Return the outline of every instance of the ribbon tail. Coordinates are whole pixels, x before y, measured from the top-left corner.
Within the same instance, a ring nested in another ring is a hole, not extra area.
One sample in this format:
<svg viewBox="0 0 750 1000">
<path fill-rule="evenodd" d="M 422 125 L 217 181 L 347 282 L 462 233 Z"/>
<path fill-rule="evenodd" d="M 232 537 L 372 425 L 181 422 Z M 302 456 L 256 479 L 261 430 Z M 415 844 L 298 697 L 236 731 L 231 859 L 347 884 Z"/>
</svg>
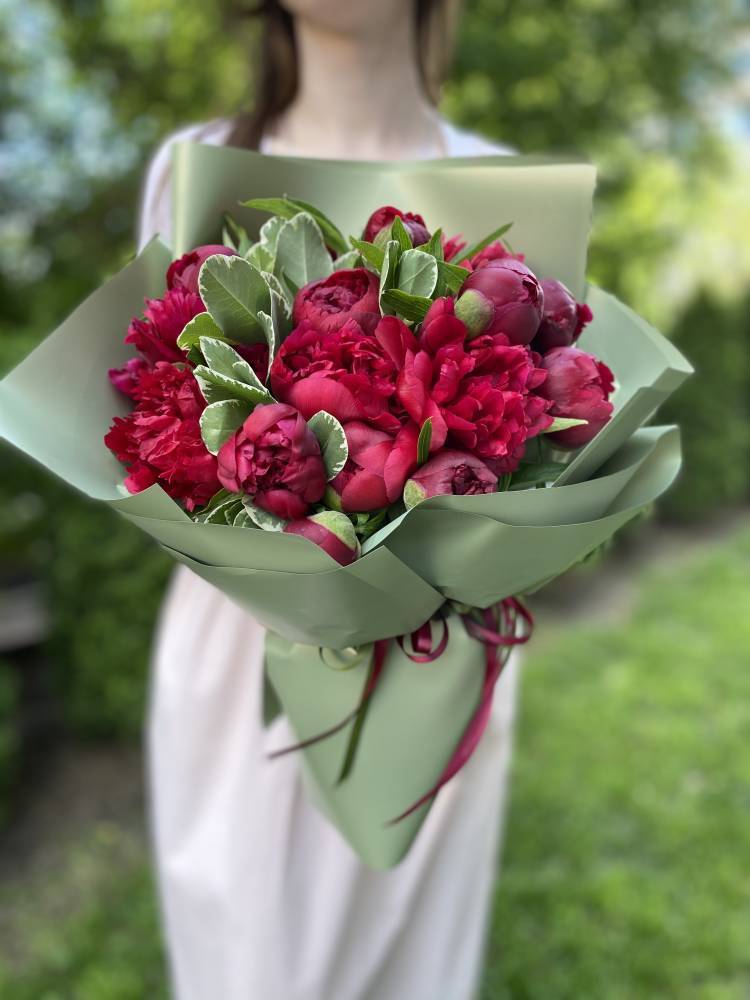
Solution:
<svg viewBox="0 0 750 1000">
<path fill-rule="evenodd" d="M 394 825 L 406 818 L 428 802 L 462 769 L 476 749 L 486 728 L 490 718 L 494 689 L 510 651 L 505 649 L 501 659 L 494 647 L 487 647 L 485 676 L 479 704 L 450 759 L 435 785 L 402 813 L 388 821 L 387 825 Z"/>
<path fill-rule="evenodd" d="M 367 680 L 359 705 L 353 714 L 355 719 L 340 772 L 338 777 L 337 784 L 341 784 L 349 775 L 353 766 L 368 708 L 373 694 L 376 688 L 386 661 L 388 646 L 388 640 L 379 640 L 374 643 L 373 655 Z"/>
</svg>

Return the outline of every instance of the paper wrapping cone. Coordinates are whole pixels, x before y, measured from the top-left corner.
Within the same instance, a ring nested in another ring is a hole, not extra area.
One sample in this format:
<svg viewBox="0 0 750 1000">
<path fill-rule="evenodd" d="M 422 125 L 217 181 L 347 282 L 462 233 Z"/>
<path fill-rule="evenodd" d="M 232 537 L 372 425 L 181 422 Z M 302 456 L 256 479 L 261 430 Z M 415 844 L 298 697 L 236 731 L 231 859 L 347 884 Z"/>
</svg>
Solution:
<svg viewBox="0 0 750 1000">
<path fill-rule="evenodd" d="M 123 469 L 102 443 L 113 416 L 127 411 L 128 402 L 108 384 L 106 369 L 122 365 L 133 353 L 122 341 L 131 316 L 141 311 L 145 297 L 160 296 L 172 250 L 156 239 L 138 257 L 91 296 L 0 384 L 0 435 L 85 494 L 103 500 L 269 628 L 268 673 L 282 707 L 302 739 L 350 713 L 362 689 L 364 667 L 335 672 L 320 659 L 318 646 L 340 649 L 414 631 L 449 598 L 480 606 L 535 588 L 586 555 L 668 487 L 679 468 L 679 440 L 675 428 L 638 429 L 691 369 L 669 342 L 613 298 L 592 287 L 586 292 L 596 317 L 581 342 L 614 368 L 619 382 L 612 422 L 576 457 L 553 488 L 469 497 L 438 497 L 421 504 L 373 536 L 358 561 L 344 568 L 303 537 L 195 522 L 157 485 L 131 497 L 122 489 Z M 471 239 L 482 235 L 488 222 L 514 221 L 513 239 L 542 276 L 557 276 L 582 295 L 594 173 L 589 165 L 511 157 L 400 166 L 277 159 L 237 150 L 185 145 L 177 150 L 175 181 L 177 251 L 217 237 L 217 213 L 228 210 L 253 227 L 262 217 L 236 208 L 237 200 L 285 192 L 320 204 L 347 230 L 358 233 L 370 212 L 383 202 L 406 205 Z M 343 786 L 334 785 L 347 732 L 304 752 L 307 770 L 323 808 L 368 864 L 386 868 L 404 855 L 426 813 L 426 808 L 393 828 L 385 822 L 432 786 L 477 704 L 484 651 L 454 622 L 448 649 L 434 664 L 415 665 L 392 642 L 386 669 L 369 712 L 354 770 Z"/>
</svg>

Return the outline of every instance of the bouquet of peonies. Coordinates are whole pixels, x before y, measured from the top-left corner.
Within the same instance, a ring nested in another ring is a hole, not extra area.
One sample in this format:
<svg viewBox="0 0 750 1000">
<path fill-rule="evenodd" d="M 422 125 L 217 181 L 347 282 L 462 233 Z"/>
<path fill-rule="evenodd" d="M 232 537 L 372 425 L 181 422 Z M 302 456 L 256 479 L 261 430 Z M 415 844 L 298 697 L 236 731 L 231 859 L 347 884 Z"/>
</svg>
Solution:
<svg viewBox="0 0 750 1000">
<path fill-rule="evenodd" d="M 301 752 L 318 802 L 368 864 L 387 868 L 404 855 L 437 792 L 470 759 L 488 721 L 493 690 L 511 649 L 528 638 L 532 619 L 519 598 L 583 558 L 669 486 L 680 465 L 675 428 L 638 428 L 690 369 L 670 345 L 615 300 L 594 289 L 580 302 L 557 276 L 539 275 L 506 239 L 507 223 L 472 244 L 428 227 L 422 215 L 386 206 L 372 212 L 360 237 L 348 239 L 319 207 L 296 198 L 264 197 L 245 202 L 245 209 L 270 216 L 253 234 L 227 218 L 221 244 L 200 245 L 167 264 L 169 251 L 155 241 L 4 381 L 0 395 L 0 428 L 6 437 L 87 492 L 106 500 L 183 562 L 256 615 L 267 628 L 267 716 L 283 710 L 300 741 L 276 752 Z M 64 389 L 69 417 L 51 432 L 40 413 L 44 371 L 78 372 Z M 124 329 L 116 325 L 146 292 L 145 310 Z M 98 426 L 108 449 L 86 450 Z M 106 323 L 106 336 L 93 339 L 96 323 Z"/>
</svg>

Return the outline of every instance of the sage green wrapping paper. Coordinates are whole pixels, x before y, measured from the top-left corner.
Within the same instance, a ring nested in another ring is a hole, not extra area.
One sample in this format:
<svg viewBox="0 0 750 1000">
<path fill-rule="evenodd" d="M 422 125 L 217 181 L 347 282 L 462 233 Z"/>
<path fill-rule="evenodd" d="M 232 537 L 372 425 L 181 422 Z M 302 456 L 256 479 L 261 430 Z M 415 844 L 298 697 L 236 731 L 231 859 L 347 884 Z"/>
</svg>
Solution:
<svg viewBox="0 0 750 1000">
<path fill-rule="evenodd" d="M 406 854 L 428 811 L 427 805 L 394 826 L 387 824 L 434 785 L 472 716 L 480 696 L 485 666 L 484 646 L 468 636 L 458 615 L 449 615 L 450 640 L 444 653 L 432 663 L 413 663 L 394 641 L 389 644 L 388 658 L 364 724 L 353 770 L 342 784 L 337 783 L 349 735 L 349 728 L 306 749 L 303 754 L 308 785 L 317 803 L 369 867 L 389 869 Z M 300 739 L 321 733 L 344 718 L 355 707 L 365 683 L 369 664 L 369 649 L 365 649 L 359 664 L 349 669 L 338 670 L 324 662 L 318 648 L 291 643 L 269 634 L 266 659 L 268 675 Z"/>
<path fill-rule="evenodd" d="M 217 221 L 226 211 L 254 233 L 268 216 L 239 206 L 245 199 L 285 194 L 311 202 L 333 219 L 345 236 L 360 235 L 371 212 L 383 204 L 394 204 L 421 213 L 432 230 L 440 226 L 447 235 L 461 233 L 470 243 L 480 239 L 492 228 L 513 221 L 508 239 L 526 254 L 528 262 L 542 277 L 553 276 L 563 281 L 580 297 L 584 290 L 587 247 L 596 170 L 587 162 L 519 156 L 500 156 L 407 163 L 354 163 L 314 159 L 270 157 L 251 151 L 190 143 L 177 143 L 174 152 L 173 218 L 175 251 L 179 254 L 201 243 L 212 242 L 217 234 Z"/>
<path fill-rule="evenodd" d="M 690 372 L 690 366 L 660 334 L 605 292 L 585 286 L 584 269 L 595 172 L 588 164 L 509 157 L 406 165 L 350 164 L 271 158 L 244 151 L 183 144 L 175 151 L 175 253 L 217 237 L 219 214 L 227 210 L 255 230 L 264 217 L 236 207 L 240 199 L 285 193 L 319 204 L 348 232 L 359 233 L 368 214 L 381 203 L 397 204 L 424 214 L 429 224 L 476 239 L 490 226 L 513 220 L 512 240 L 541 275 L 562 278 L 579 296 L 585 294 L 596 316 L 581 342 L 613 367 L 618 380 L 613 421 L 572 461 L 553 488 L 477 496 L 432 498 L 395 520 L 367 541 L 360 560 L 344 568 L 303 537 L 215 524 L 196 524 L 158 485 L 132 497 L 123 489 L 123 469 L 102 443 L 113 416 L 127 411 L 129 403 L 110 386 L 105 373 L 133 355 L 122 342 L 130 317 L 141 312 L 144 298 L 164 294 L 164 272 L 174 253 L 158 239 L 102 286 L 0 384 L 0 435 L 80 491 L 107 504 L 270 628 L 267 647 L 268 719 L 274 714 L 273 692 L 301 740 L 327 728 L 355 708 L 364 685 L 367 657 L 349 671 L 335 670 L 321 659 L 320 647 L 343 650 L 414 631 L 449 598 L 481 607 L 536 588 L 582 558 L 668 488 L 680 465 L 677 429 L 641 426 Z M 322 807 L 368 864 L 389 868 L 405 854 L 428 808 L 392 828 L 384 824 L 435 783 L 477 705 L 485 652 L 455 618 L 447 651 L 432 664 L 412 664 L 395 642 L 368 715 L 354 769 L 344 784 L 335 784 L 349 730 L 304 751 L 305 769 Z"/>
</svg>

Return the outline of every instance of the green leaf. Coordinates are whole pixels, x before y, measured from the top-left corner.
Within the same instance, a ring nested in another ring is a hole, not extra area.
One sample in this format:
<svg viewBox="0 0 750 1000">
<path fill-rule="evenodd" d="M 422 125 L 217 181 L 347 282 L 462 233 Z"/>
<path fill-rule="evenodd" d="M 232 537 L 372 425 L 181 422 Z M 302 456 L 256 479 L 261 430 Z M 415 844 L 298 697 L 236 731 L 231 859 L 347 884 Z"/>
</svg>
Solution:
<svg viewBox="0 0 750 1000">
<path fill-rule="evenodd" d="M 396 276 L 400 251 L 400 247 L 396 241 L 389 240 L 384 249 L 384 257 L 380 275 L 379 297 L 382 307 L 383 293 L 393 288 L 396 282 Z"/>
<path fill-rule="evenodd" d="M 261 243 L 256 243 L 248 249 L 243 258 L 250 263 L 260 271 L 266 271 L 274 266 L 274 255 L 269 249 Z"/>
<path fill-rule="evenodd" d="M 397 289 L 389 289 L 381 295 L 381 306 L 384 305 L 407 321 L 417 323 L 421 322 L 432 304 L 432 300 L 425 297 L 412 295 Z"/>
<path fill-rule="evenodd" d="M 236 379 L 264 393 L 269 394 L 267 388 L 258 377 L 250 364 L 230 345 L 223 341 L 210 338 L 201 338 L 200 347 L 207 367 L 212 371 L 232 379 Z"/>
<path fill-rule="evenodd" d="M 513 223 L 509 223 L 499 227 L 481 240 L 463 250 L 457 257 L 453 258 L 452 263 L 457 264 L 464 260 L 469 259 L 493 242 L 501 238 L 512 227 Z"/>
<path fill-rule="evenodd" d="M 178 347 L 184 351 L 195 352 L 190 360 L 202 360 L 197 356 L 201 337 L 209 337 L 217 339 L 222 339 L 224 335 L 209 313 L 203 312 L 197 315 L 186 324 L 176 342 Z"/>
<path fill-rule="evenodd" d="M 273 397 L 265 390 L 261 391 L 241 380 L 229 377 L 214 371 L 206 366 L 200 365 L 194 369 L 194 374 L 204 397 L 209 404 L 225 400 L 237 400 L 244 401 L 254 406 L 264 403 L 274 402 Z"/>
<path fill-rule="evenodd" d="M 333 479 L 343 469 L 348 457 L 348 444 L 343 426 L 334 416 L 326 411 L 322 410 L 314 414 L 307 422 L 310 429 L 318 440 L 329 481 Z"/>
<path fill-rule="evenodd" d="M 372 243 L 351 237 L 350 241 L 352 245 L 376 273 L 380 274 L 382 269 L 385 255 L 384 249 Z"/>
<path fill-rule="evenodd" d="M 279 235 L 284 225 L 284 219 L 278 216 L 274 216 L 269 219 L 261 226 L 259 234 L 259 242 L 274 256 L 277 249 Z"/>
<path fill-rule="evenodd" d="M 224 244 L 230 246 L 235 249 L 240 256 L 244 256 L 252 244 L 247 232 L 244 227 L 237 223 L 230 215 L 225 213 L 222 240 Z"/>
<path fill-rule="evenodd" d="M 555 417 L 551 425 L 540 433 L 549 434 L 564 430 L 578 426 L 586 425 L 588 421 L 583 419 Z"/>
<path fill-rule="evenodd" d="M 245 508 L 241 505 L 235 514 L 231 522 L 231 526 L 245 528 L 249 528 L 257 530 L 257 526 Z"/>
<path fill-rule="evenodd" d="M 284 224 L 279 234 L 276 252 L 275 272 L 284 274 L 294 286 L 298 289 L 311 282 L 329 276 L 332 271 L 332 261 L 318 224 L 310 214 L 300 213 Z"/>
<path fill-rule="evenodd" d="M 416 248 L 433 256 L 436 260 L 441 261 L 444 259 L 444 255 L 442 241 L 442 229 L 438 228 L 432 235 L 431 239 L 426 243 L 421 245 Z"/>
<path fill-rule="evenodd" d="M 398 268 L 398 289 L 414 296 L 430 297 L 435 289 L 438 277 L 438 264 L 433 256 L 422 251 L 408 248 L 401 256 Z"/>
<path fill-rule="evenodd" d="M 551 463 L 535 464 L 521 466 L 513 475 L 510 484 L 510 490 L 534 488 L 539 485 L 544 485 L 555 480 L 566 467 L 564 463 Z"/>
<path fill-rule="evenodd" d="M 259 315 L 259 319 L 262 325 L 268 346 L 269 351 L 268 360 L 268 367 L 269 373 L 279 345 L 279 340 L 277 336 L 277 329 L 272 316 L 262 312 Z"/>
<path fill-rule="evenodd" d="M 236 494 L 222 488 L 215 494 L 201 510 L 193 515 L 193 520 L 197 522 L 208 522 L 214 515 L 218 511 L 226 504 L 239 499 Z M 219 519 L 223 521 L 223 515 Z"/>
<path fill-rule="evenodd" d="M 200 418 L 201 437 L 208 451 L 215 455 L 219 453 L 221 447 L 245 421 L 252 411 L 252 405 L 235 399 L 229 399 L 213 403 L 206 407 Z"/>
<path fill-rule="evenodd" d="M 427 418 L 424 422 L 420 430 L 417 443 L 417 461 L 419 465 L 423 465 L 428 460 L 432 433 L 432 418 Z"/>
<path fill-rule="evenodd" d="M 252 343 L 260 339 L 261 332 L 257 317 L 258 310 L 268 311 L 270 304 L 270 291 L 259 270 L 240 256 L 213 255 L 204 262 L 199 273 L 199 291 L 209 313 L 227 337 L 243 343 Z"/>
<path fill-rule="evenodd" d="M 398 243 L 401 250 L 405 252 L 413 248 L 413 242 L 400 217 L 396 215 L 391 223 L 390 232 L 390 239 L 394 240 Z"/>
<path fill-rule="evenodd" d="M 263 530 L 270 531 L 282 532 L 288 522 L 277 516 L 254 504 L 251 498 L 243 497 L 242 503 L 247 513 L 254 524 Z"/>
<path fill-rule="evenodd" d="M 313 205 L 300 199 L 294 199 L 287 197 L 281 198 L 266 198 L 252 199 L 241 204 L 245 207 L 268 212 L 287 220 L 302 212 L 309 214 L 317 223 L 327 243 L 335 253 L 340 254 L 345 252 L 348 248 L 346 241 L 340 231 L 326 215 Z"/>
<path fill-rule="evenodd" d="M 334 271 L 355 268 L 358 266 L 362 256 L 358 250 L 351 250 L 338 257 L 333 264 Z"/>
<path fill-rule="evenodd" d="M 438 261 L 437 265 L 440 277 L 448 289 L 451 294 L 457 294 L 460 290 L 463 284 L 469 275 L 469 271 L 461 267 L 445 261 Z"/>
</svg>

